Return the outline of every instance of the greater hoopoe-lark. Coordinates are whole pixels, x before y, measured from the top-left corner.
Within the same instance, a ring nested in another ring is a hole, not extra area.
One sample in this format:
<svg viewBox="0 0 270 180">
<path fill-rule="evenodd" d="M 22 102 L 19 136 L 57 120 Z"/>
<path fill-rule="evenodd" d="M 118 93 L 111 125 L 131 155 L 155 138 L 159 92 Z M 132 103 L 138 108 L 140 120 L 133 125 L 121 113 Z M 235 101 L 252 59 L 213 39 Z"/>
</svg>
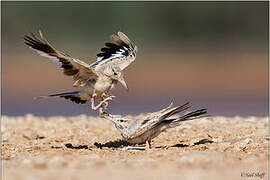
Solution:
<svg viewBox="0 0 270 180">
<path fill-rule="evenodd" d="M 161 133 L 165 131 L 170 128 L 178 126 L 184 121 L 186 121 L 199 118 L 203 115 L 207 113 L 206 109 L 202 109 L 190 112 L 181 116 L 171 117 L 176 114 L 182 112 L 190 108 L 189 102 L 185 104 L 181 106 L 172 107 L 172 104 L 168 107 L 156 112 L 151 113 L 147 113 L 147 114 L 140 117 L 135 118 L 125 117 L 118 115 L 113 115 L 106 113 L 102 113 L 102 117 L 109 120 L 113 122 L 115 126 L 121 133 L 122 139 L 132 144 L 137 144 L 146 143 L 146 148 L 152 148 L 150 143 L 152 139 L 156 137 Z M 132 147 L 129 149 L 139 149 L 142 147 Z"/>
<path fill-rule="evenodd" d="M 105 43 L 105 47 L 101 48 L 101 53 L 97 54 L 97 60 L 90 65 L 57 50 L 45 39 L 39 30 L 40 38 L 36 37 L 32 32 L 30 36 L 24 36 L 25 43 L 33 49 L 37 51 L 40 55 L 48 58 L 55 62 L 65 75 L 69 76 L 73 76 L 75 87 L 81 87 L 81 90 L 73 92 L 54 94 L 46 96 L 41 96 L 37 98 L 52 97 L 59 97 L 67 99 L 79 104 L 79 103 L 83 104 L 91 100 L 91 108 L 96 111 L 98 108 L 101 114 L 104 106 L 107 110 L 109 100 L 113 100 L 114 96 L 109 96 L 108 93 L 119 81 L 125 88 L 128 88 L 121 72 L 124 69 L 135 60 L 137 51 L 137 46 L 133 45 L 127 36 L 123 32 L 118 32 L 118 35 L 111 35 L 110 37 L 113 43 L 109 42 Z M 100 103 L 96 106 L 94 101 L 97 99 L 101 99 Z"/>
</svg>

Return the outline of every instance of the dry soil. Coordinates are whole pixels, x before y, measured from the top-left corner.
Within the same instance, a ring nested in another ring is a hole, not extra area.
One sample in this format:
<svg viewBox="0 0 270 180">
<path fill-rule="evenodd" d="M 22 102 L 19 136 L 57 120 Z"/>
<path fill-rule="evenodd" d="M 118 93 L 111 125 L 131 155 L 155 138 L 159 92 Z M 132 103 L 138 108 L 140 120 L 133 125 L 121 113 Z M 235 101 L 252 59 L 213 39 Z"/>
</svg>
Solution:
<svg viewBox="0 0 270 180">
<path fill-rule="evenodd" d="M 122 150 L 125 144 L 120 142 L 121 136 L 112 123 L 103 119 L 83 115 L 75 117 L 38 117 L 31 115 L 20 117 L 2 117 L 2 179 L 9 180 L 29 179 L 33 180 L 40 179 L 66 179 L 108 179 L 113 180 L 126 179 L 130 180 L 135 179 L 236 179 L 268 179 L 268 153 L 269 143 L 268 118 L 250 117 L 246 118 L 236 117 L 231 118 L 221 117 L 211 117 L 185 122 L 180 126 L 163 133 L 155 139 L 152 144 L 154 148 L 145 151 L 137 150 Z"/>
</svg>

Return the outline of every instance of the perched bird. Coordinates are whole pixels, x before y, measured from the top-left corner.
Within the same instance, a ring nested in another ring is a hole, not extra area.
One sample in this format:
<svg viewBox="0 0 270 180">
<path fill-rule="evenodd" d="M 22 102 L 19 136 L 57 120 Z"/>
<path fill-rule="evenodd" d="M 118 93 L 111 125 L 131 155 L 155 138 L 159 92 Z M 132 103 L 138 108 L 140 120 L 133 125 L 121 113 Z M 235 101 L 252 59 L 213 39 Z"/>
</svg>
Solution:
<svg viewBox="0 0 270 180">
<path fill-rule="evenodd" d="M 169 129 L 178 126 L 182 123 L 181 122 L 199 118 L 203 115 L 207 113 L 206 109 L 202 109 L 190 112 L 181 116 L 175 117 L 170 117 L 176 114 L 186 110 L 191 107 L 188 102 L 185 105 L 173 107 L 172 104 L 168 107 L 156 112 L 151 113 L 147 113 L 147 114 L 137 118 L 123 117 L 119 115 L 113 115 L 106 113 L 102 113 L 102 117 L 109 120 L 113 122 L 116 128 L 120 131 L 122 136 L 124 140 L 132 144 L 137 144 L 146 143 L 146 148 L 151 148 L 151 140 L 156 137 L 161 133 Z M 132 147 L 136 149 L 139 147 Z"/>
<path fill-rule="evenodd" d="M 57 50 L 45 39 L 39 30 L 40 38 L 36 37 L 32 32 L 30 36 L 24 36 L 25 43 L 31 48 L 39 53 L 40 55 L 48 58 L 55 62 L 65 75 L 69 76 L 73 76 L 74 83 L 73 86 L 77 87 L 81 87 L 81 90 L 73 92 L 53 94 L 51 95 L 38 97 L 38 98 L 51 97 L 59 97 L 67 99 L 79 104 L 83 104 L 91 100 L 91 109 L 96 110 L 99 108 L 101 114 L 104 106 L 107 110 L 109 100 L 113 100 L 114 96 L 109 96 L 108 93 L 119 81 L 125 88 L 128 88 L 121 71 L 125 69 L 130 64 L 135 61 L 137 50 L 137 46 L 133 45 L 127 36 L 123 32 L 118 32 L 118 35 L 111 35 L 110 37 L 113 42 L 109 42 L 105 43 L 105 47 L 101 48 L 101 53 L 97 54 L 97 60 L 90 65 Z M 100 99 L 100 103 L 95 106 L 95 100 Z"/>
</svg>

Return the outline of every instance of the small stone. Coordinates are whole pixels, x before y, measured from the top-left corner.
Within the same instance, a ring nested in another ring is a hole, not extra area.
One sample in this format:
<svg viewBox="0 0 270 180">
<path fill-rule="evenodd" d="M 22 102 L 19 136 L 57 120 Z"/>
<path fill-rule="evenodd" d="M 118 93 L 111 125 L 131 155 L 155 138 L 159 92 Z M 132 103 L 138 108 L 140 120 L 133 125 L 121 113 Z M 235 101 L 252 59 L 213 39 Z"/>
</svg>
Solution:
<svg viewBox="0 0 270 180">
<path fill-rule="evenodd" d="M 243 141 L 247 144 L 249 144 L 251 141 L 251 139 L 249 138 L 247 138 Z"/>
</svg>

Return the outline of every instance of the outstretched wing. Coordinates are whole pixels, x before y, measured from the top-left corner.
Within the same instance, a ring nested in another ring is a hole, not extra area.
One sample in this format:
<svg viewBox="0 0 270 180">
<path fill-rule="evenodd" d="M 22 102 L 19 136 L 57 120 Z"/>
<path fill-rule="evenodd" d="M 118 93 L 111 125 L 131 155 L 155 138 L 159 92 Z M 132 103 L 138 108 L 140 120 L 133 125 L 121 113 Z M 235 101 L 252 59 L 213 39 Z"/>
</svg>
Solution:
<svg viewBox="0 0 270 180">
<path fill-rule="evenodd" d="M 26 35 L 24 38 L 26 44 L 33 49 L 39 53 L 40 55 L 48 58 L 58 65 L 58 67 L 62 70 L 64 74 L 69 76 L 73 76 L 74 82 L 75 80 L 74 86 L 79 86 L 84 87 L 87 83 L 91 83 L 96 81 L 97 77 L 97 75 L 91 67 L 87 64 L 64 53 L 57 50 L 52 46 L 49 43 L 43 36 L 41 32 L 42 31 L 39 31 L 40 35 L 40 39 L 36 37 L 32 32 L 30 37 Z"/>
<path fill-rule="evenodd" d="M 172 107 L 172 104 L 168 107 L 157 112 L 151 113 L 149 113 L 146 117 L 142 119 L 137 121 L 138 125 L 136 126 L 131 126 L 129 127 L 134 127 L 136 128 L 132 129 L 129 130 L 130 134 L 128 135 L 130 139 L 137 137 L 143 134 L 152 128 L 154 128 L 158 125 L 164 121 L 166 121 L 168 117 L 169 117 L 180 112 L 184 111 L 190 107 L 189 103 L 187 103 L 181 106 Z"/>
<path fill-rule="evenodd" d="M 105 47 L 101 48 L 101 53 L 97 54 L 98 57 L 96 61 L 90 65 L 92 67 L 96 69 L 104 68 L 106 66 L 114 66 L 119 67 L 121 71 L 122 70 L 124 69 L 135 60 L 137 51 L 137 46 L 134 46 L 127 36 L 123 33 L 122 32 L 118 32 L 118 36 L 113 34 L 110 37 L 114 43 L 109 42 L 105 43 Z"/>
</svg>

